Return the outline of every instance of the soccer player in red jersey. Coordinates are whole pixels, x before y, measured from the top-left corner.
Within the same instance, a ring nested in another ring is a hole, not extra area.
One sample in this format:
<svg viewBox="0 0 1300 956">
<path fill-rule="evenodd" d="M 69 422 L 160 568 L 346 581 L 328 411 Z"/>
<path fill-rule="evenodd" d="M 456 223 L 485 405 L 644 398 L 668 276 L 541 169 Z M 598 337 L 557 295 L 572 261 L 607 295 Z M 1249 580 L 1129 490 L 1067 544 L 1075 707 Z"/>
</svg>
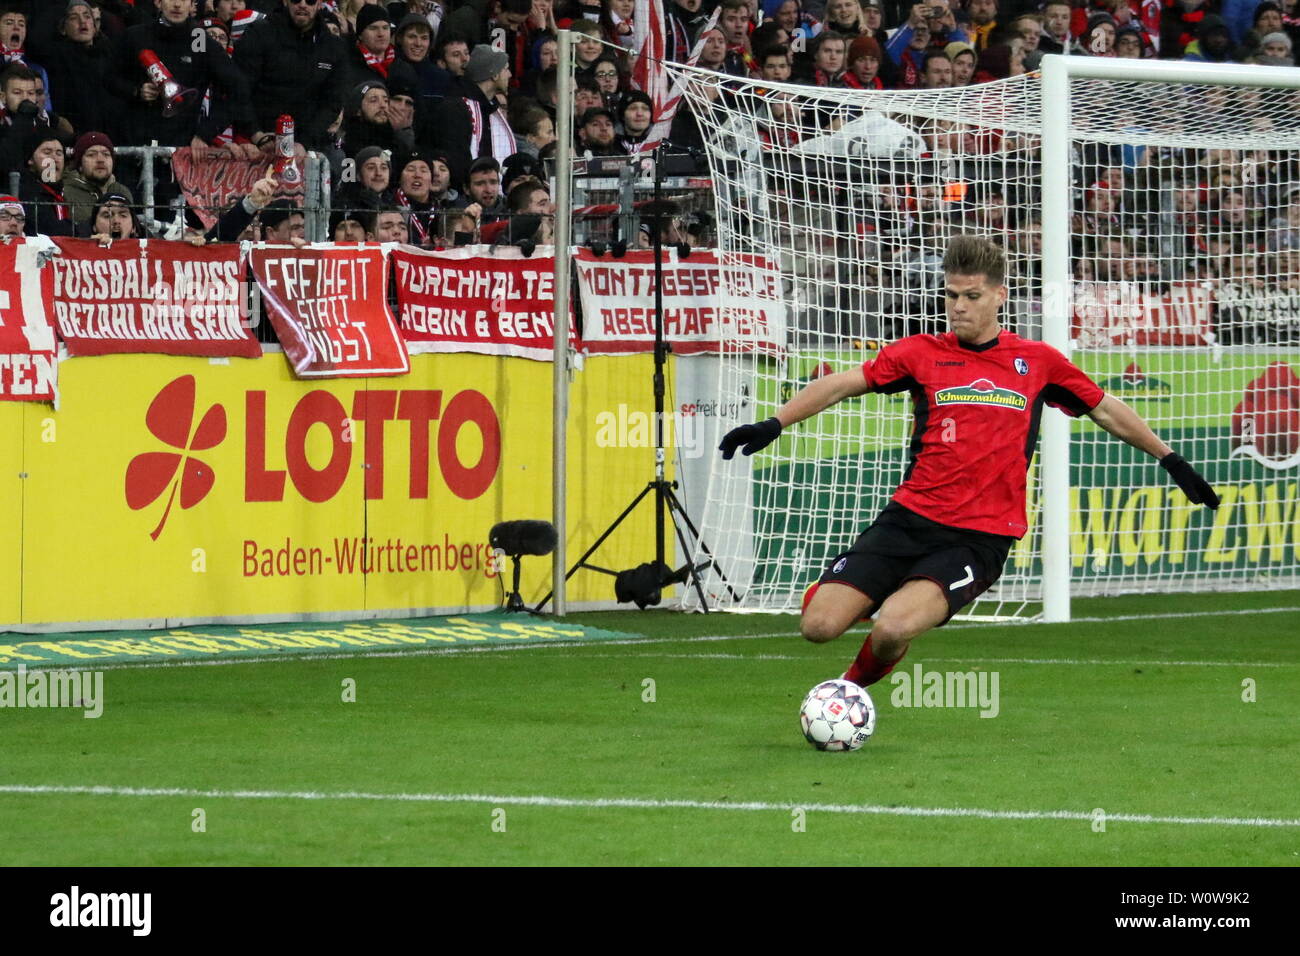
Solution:
<svg viewBox="0 0 1300 956">
<path fill-rule="evenodd" d="M 1026 474 L 1035 448 L 1042 406 L 1052 405 L 1073 416 L 1086 415 L 1105 430 L 1157 459 L 1192 502 L 1216 509 L 1220 500 L 1209 484 L 1126 404 L 1105 392 L 1055 348 L 1005 331 L 998 314 L 1007 297 L 1004 256 L 998 245 L 973 235 L 953 238 L 944 257 L 946 309 L 951 331 L 941 335 L 912 335 L 887 346 L 860 368 L 826 376 L 806 386 L 768 420 L 732 429 L 719 446 L 726 460 L 740 447 L 747 456 L 771 443 L 787 428 L 852 395 L 909 391 L 915 407 L 909 466 L 889 505 L 846 553 L 838 556 L 805 596 L 800 630 L 806 639 L 820 644 L 840 636 L 859 620 L 874 615 L 875 624 L 844 679 L 865 687 L 888 675 L 916 637 L 943 623 L 998 580 L 1011 545 L 1028 531 L 1025 506 Z"/>
</svg>

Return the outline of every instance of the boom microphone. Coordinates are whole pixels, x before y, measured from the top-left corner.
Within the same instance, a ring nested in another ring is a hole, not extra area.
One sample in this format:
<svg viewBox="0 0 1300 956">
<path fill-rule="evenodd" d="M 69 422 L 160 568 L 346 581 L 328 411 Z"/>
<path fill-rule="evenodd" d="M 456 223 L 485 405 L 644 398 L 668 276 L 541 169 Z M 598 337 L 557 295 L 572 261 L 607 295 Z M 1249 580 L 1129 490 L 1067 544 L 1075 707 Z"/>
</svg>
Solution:
<svg viewBox="0 0 1300 956">
<path fill-rule="evenodd" d="M 510 556 L 525 555 L 546 555 L 553 551 L 559 539 L 555 527 L 549 521 L 535 520 L 519 520 L 497 523 L 490 531 L 489 542 L 493 548 L 498 549 Z"/>
</svg>

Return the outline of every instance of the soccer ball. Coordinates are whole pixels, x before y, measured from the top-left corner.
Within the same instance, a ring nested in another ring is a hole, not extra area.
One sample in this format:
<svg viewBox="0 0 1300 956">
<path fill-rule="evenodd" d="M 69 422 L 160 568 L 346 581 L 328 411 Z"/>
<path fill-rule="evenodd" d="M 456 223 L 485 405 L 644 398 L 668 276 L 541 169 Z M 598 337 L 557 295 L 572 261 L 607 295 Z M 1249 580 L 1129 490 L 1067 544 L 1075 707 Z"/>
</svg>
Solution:
<svg viewBox="0 0 1300 956">
<path fill-rule="evenodd" d="M 858 749 L 869 739 L 874 731 L 876 716 L 874 705 L 866 690 L 844 679 L 832 679 L 820 683 L 809 692 L 801 705 L 800 714 L 801 729 L 807 741 L 819 750 L 838 751 L 849 751 Z"/>
</svg>

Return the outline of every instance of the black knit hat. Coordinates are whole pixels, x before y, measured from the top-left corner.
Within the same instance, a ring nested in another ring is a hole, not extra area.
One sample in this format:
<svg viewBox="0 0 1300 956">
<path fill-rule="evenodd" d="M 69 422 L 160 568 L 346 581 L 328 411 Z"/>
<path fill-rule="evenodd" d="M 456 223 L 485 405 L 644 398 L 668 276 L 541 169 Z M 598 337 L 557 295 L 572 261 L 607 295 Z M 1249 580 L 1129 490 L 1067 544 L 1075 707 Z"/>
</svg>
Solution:
<svg viewBox="0 0 1300 956">
<path fill-rule="evenodd" d="M 355 19 L 355 33 L 359 35 L 367 28 L 377 22 L 388 22 L 391 28 L 392 24 L 385 7 L 375 4 L 371 4 L 361 7 Z"/>
</svg>

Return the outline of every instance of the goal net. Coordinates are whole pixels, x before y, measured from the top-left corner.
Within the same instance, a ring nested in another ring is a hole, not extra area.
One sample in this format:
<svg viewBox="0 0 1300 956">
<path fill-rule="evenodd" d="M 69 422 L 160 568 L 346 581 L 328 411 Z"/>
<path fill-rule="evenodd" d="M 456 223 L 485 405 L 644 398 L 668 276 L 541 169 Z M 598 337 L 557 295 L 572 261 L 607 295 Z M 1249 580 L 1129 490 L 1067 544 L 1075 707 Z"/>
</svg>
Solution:
<svg viewBox="0 0 1300 956">
<path fill-rule="evenodd" d="M 1068 487 L 1069 531 L 1045 546 L 1068 551 L 1071 595 L 1300 586 L 1300 92 L 1273 86 L 1282 70 L 1241 66 L 1235 85 L 1103 79 L 1069 80 L 1068 157 L 1057 213 L 1044 217 L 1042 133 L 1066 103 L 1045 104 L 1039 75 L 938 91 L 870 91 L 775 84 L 737 79 L 674 65 L 704 139 L 713 178 L 720 252 L 765 256 L 780 270 L 789 337 L 783 352 L 756 356 L 752 343 L 738 341 L 723 355 L 719 403 L 740 405 L 744 420 L 762 420 L 814 377 L 859 366 L 886 343 L 912 333 L 945 331 L 940 262 L 948 238 L 961 232 L 990 236 L 1007 252 L 1009 297 L 1002 324 L 1025 337 L 1052 339 L 1109 392 L 1125 400 L 1215 485 L 1224 502 L 1217 514 L 1190 504 L 1154 461 L 1081 418 L 1068 424 Z M 906 394 L 850 399 L 791 429 L 752 459 L 713 462 L 702 538 L 717 563 L 707 576 L 709 602 L 721 607 L 797 609 L 803 591 L 887 503 L 907 466 L 912 404 Z M 1042 454 L 1029 469 L 1029 532 L 1011 552 L 1002 580 L 968 611 L 977 616 L 1023 618 L 1038 614 L 1043 596 Z M 1045 309 L 1043 241 L 1054 233 L 1069 252 L 1063 301 Z"/>
</svg>

